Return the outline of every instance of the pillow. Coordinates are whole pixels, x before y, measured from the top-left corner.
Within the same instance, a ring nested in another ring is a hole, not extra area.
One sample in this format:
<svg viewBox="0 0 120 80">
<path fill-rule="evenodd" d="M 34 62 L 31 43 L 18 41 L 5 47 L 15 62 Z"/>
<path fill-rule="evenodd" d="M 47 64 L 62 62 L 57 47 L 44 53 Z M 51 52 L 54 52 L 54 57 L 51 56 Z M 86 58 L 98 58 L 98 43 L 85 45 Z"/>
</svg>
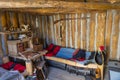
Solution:
<svg viewBox="0 0 120 80">
<path fill-rule="evenodd" d="M 50 51 L 44 56 L 55 56 L 57 54 L 61 47 L 59 46 L 55 46 L 53 50 L 54 51 Z"/>
<path fill-rule="evenodd" d="M 60 46 L 56 46 L 53 51 L 52 51 L 55 56 L 57 54 L 61 47 Z"/>
<path fill-rule="evenodd" d="M 56 57 L 65 58 L 65 59 L 69 59 L 73 57 L 73 52 L 74 54 L 75 49 L 69 48 L 61 48 L 60 50 L 56 55 Z"/>
<path fill-rule="evenodd" d="M 46 50 L 51 51 L 52 51 L 53 47 L 54 49 L 54 44 L 50 44 L 46 49 Z"/>
</svg>

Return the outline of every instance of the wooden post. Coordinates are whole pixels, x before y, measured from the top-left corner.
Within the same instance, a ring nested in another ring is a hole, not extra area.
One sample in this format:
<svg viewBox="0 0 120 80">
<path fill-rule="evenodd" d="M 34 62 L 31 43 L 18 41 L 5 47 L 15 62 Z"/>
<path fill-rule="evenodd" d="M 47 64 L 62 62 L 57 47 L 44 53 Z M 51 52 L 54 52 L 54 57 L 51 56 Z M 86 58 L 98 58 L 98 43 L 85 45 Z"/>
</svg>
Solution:
<svg viewBox="0 0 120 80">
<path fill-rule="evenodd" d="M 98 66 L 98 67 L 100 70 L 101 80 L 104 80 L 104 65 L 100 65 L 102 66 Z"/>
<path fill-rule="evenodd" d="M 31 74 L 32 76 L 33 71 L 32 62 L 31 60 L 27 60 L 26 63 L 26 70 L 30 76 Z"/>
<path fill-rule="evenodd" d="M 45 64 L 45 61 L 41 61 L 40 64 L 37 65 L 37 78 L 40 80 L 46 80 L 47 76 L 48 73 L 47 68 Z"/>
<path fill-rule="evenodd" d="M 2 44 L 1 40 L 1 36 L 0 34 L 0 55 L 2 55 L 4 54 L 1 54 L 2 52 Z M 2 29 L 2 24 L 0 23 L 0 32 Z M 1 19 L 1 14 L 3 13 L 0 13 L 0 17 Z M 0 18 L 0 22 L 2 21 Z"/>
<path fill-rule="evenodd" d="M 7 41 L 7 35 L 6 34 L 2 34 L 1 37 L 2 42 L 1 40 L 2 44 L 3 55 L 5 56 L 8 54 L 8 50 Z"/>
<path fill-rule="evenodd" d="M 102 53 L 101 52 L 102 56 L 102 63 L 103 61 L 102 65 L 98 65 L 98 67 L 100 70 L 101 80 L 104 80 L 104 58 Z"/>
<path fill-rule="evenodd" d="M 7 38 L 6 34 L 2 34 L 1 37 L 1 42 L 3 54 L 4 56 L 8 54 L 7 42 Z M 3 31 L 3 30 L 7 25 L 6 21 L 6 17 L 5 12 L 1 12 L 0 15 L 0 23 L 1 21 L 0 25 L 1 29 L 0 30 Z"/>
</svg>

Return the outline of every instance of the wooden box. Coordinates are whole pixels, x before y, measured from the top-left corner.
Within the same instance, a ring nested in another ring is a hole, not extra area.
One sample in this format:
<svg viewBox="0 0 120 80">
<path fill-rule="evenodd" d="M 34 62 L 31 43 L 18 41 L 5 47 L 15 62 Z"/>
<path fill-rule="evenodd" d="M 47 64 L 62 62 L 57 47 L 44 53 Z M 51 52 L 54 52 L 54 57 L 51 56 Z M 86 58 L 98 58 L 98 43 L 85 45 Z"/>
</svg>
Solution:
<svg viewBox="0 0 120 80">
<path fill-rule="evenodd" d="M 37 45 L 33 45 L 34 52 L 35 51 L 39 51 L 43 50 L 43 45 L 41 44 Z"/>
<path fill-rule="evenodd" d="M 18 52 L 22 52 L 25 51 L 24 43 L 19 43 L 18 42 L 17 47 Z"/>
<path fill-rule="evenodd" d="M 9 40 L 7 41 L 8 47 L 8 51 L 10 55 L 16 55 L 14 56 L 18 55 L 18 52 L 22 52 L 25 51 L 26 47 L 25 48 L 25 43 L 29 44 L 28 45 L 29 48 L 30 46 L 30 40 L 28 39 L 24 39 L 22 40 Z"/>
</svg>

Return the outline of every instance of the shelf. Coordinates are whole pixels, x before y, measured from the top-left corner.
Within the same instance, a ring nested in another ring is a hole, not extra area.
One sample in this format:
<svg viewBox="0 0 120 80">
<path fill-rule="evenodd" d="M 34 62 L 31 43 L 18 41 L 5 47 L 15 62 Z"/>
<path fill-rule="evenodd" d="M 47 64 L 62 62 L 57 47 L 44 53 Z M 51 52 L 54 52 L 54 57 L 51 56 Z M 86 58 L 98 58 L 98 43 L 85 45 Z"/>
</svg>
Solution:
<svg viewBox="0 0 120 80">
<path fill-rule="evenodd" d="M 28 51 L 25 51 L 21 53 L 18 53 L 18 55 L 13 55 L 9 54 L 10 57 L 12 57 L 24 60 L 33 60 L 38 58 L 44 55 L 45 53 L 46 55 L 46 51 L 42 51 L 38 53 L 37 51 L 35 54 L 33 50 L 33 54 L 31 51 L 32 54 L 26 52 Z M 29 56 L 26 56 L 26 54 L 29 54 Z"/>
<path fill-rule="evenodd" d="M 22 33 L 28 33 L 32 31 L 19 31 L 15 32 L 17 31 L 13 32 L 7 31 L 2 31 L 4 32 L 0 32 L 0 34 L 11 34 Z"/>
<path fill-rule="evenodd" d="M 21 40 L 8 40 L 7 43 L 10 44 L 15 44 L 23 42 L 30 41 L 32 39 L 30 38 L 24 38 Z"/>
</svg>

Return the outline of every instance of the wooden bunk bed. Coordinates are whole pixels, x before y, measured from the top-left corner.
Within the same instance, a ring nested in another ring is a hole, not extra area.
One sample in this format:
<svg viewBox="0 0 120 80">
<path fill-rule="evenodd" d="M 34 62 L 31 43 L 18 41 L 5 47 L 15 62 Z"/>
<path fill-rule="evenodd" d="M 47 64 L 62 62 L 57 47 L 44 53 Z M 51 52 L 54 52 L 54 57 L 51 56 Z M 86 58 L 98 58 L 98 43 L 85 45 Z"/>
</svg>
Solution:
<svg viewBox="0 0 120 80">
<path fill-rule="evenodd" d="M 95 71 L 95 78 L 100 78 L 100 80 L 103 80 L 103 77 L 104 73 L 103 75 L 104 71 L 104 55 L 101 50 L 100 55 L 101 53 L 101 59 L 102 63 L 97 63 L 96 59 L 95 61 L 96 57 L 96 53 L 94 56 L 94 61 L 95 59 L 94 63 L 90 63 L 86 65 L 80 63 L 76 61 L 71 60 L 58 57 L 54 56 L 45 56 L 45 59 L 49 61 L 53 61 L 64 64 L 70 66 L 76 67 L 79 68 L 90 69 L 94 69 Z"/>
<path fill-rule="evenodd" d="M 93 64 L 92 62 L 92 64 L 84 65 L 74 61 L 69 60 L 56 57 L 52 57 L 46 56 L 45 58 L 49 60 L 51 60 L 59 62 L 73 66 L 86 68 L 98 68 L 98 65 L 97 64 Z"/>
<path fill-rule="evenodd" d="M 92 69 L 97 69 L 95 70 L 100 69 L 100 71 L 99 75 L 96 75 L 96 77 L 99 76 L 101 77 L 101 80 L 103 80 L 103 74 L 104 70 L 103 72 L 104 68 L 104 64 L 100 65 L 99 65 L 96 63 L 91 63 L 87 65 L 84 65 L 70 60 L 60 58 L 56 57 L 51 57 L 48 56 L 44 57 L 48 60 L 51 60 L 62 63 L 72 66 L 83 68 Z"/>
</svg>

